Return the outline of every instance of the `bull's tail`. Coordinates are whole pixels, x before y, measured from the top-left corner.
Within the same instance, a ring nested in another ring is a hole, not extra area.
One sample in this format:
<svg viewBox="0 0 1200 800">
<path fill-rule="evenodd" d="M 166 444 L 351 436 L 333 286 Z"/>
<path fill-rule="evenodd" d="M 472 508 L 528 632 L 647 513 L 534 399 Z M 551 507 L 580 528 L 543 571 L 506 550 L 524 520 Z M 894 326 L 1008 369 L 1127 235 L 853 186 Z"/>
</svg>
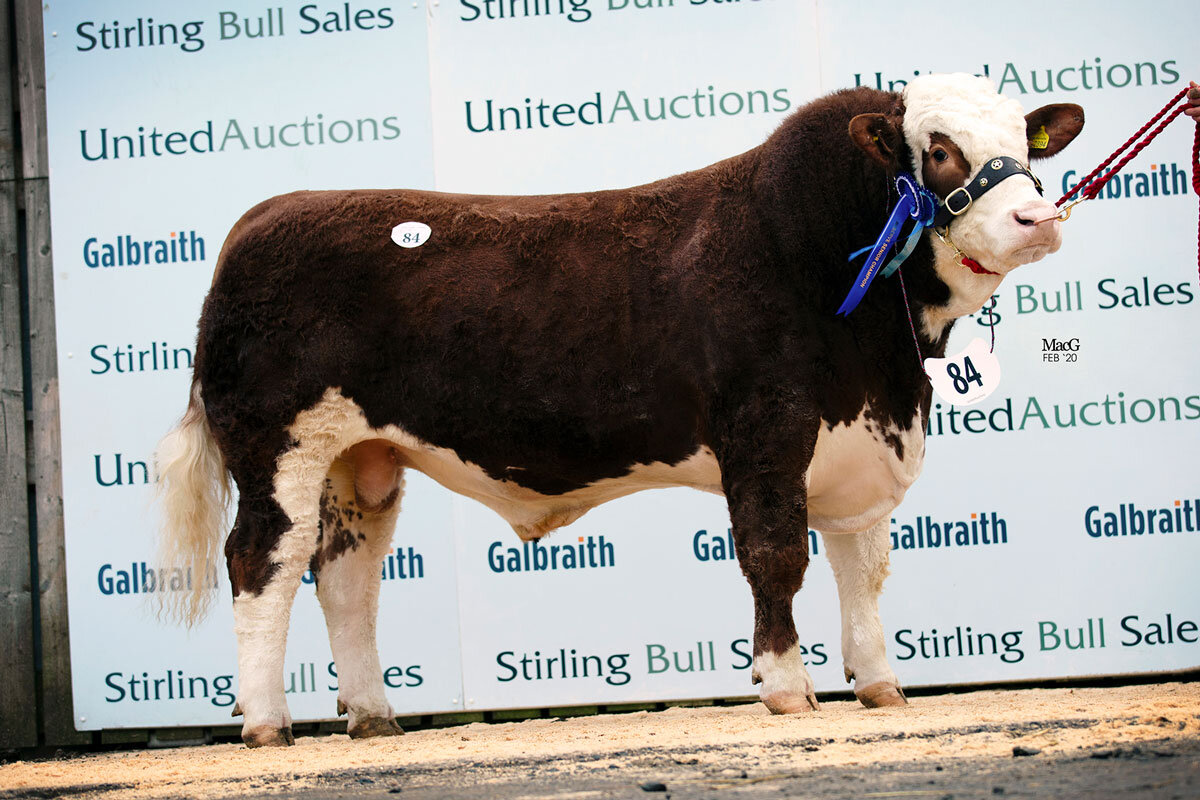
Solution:
<svg viewBox="0 0 1200 800">
<path fill-rule="evenodd" d="M 158 477 L 157 491 L 162 510 L 162 524 L 159 542 L 159 564 L 166 569 L 177 568 L 190 579 L 180 591 L 158 593 L 161 613 L 190 627 L 203 618 L 209 608 L 216 590 L 216 578 L 221 560 L 221 544 L 227 531 L 226 524 L 231 494 L 229 476 L 207 420 L 198 382 L 193 382 L 190 403 L 181 421 L 159 444 L 156 454 Z"/>
</svg>

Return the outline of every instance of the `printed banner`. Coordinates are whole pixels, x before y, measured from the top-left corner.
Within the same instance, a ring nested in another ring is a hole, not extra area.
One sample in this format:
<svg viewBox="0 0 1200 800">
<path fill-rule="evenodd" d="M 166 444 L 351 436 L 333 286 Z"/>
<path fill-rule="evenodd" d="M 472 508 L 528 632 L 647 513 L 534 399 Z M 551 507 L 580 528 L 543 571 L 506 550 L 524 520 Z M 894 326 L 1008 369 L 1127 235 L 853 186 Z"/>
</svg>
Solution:
<svg viewBox="0 0 1200 800">
<path fill-rule="evenodd" d="M 862 85 L 899 91 L 912 76 L 938 70 L 985 74 L 1029 111 L 1045 103 L 1078 102 L 1088 115 L 1083 135 L 1059 156 L 1033 164 L 1053 201 L 1200 72 L 1192 35 L 1200 20 L 1195 4 L 1170 2 L 1138 15 L 1119 3 L 1016 4 L 1003 14 L 920 2 L 904 7 L 795 0 L 470 0 L 413 3 L 289 2 L 247 10 L 213 2 L 52 4 L 44 11 L 70 628 L 77 728 L 228 724 L 238 678 L 227 578 L 216 573 L 221 603 L 190 633 L 156 620 L 154 599 L 186 587 L 188 579 L 155 566 L 152 449 L 185 408 L 198 316 L 226 233 L 243 212 L 268 196 L 300 189 L 401 187 L 477 193 L 548 193 L 631 186 L 706 165 L 757 145 L 794 109 L 826 91 Z M 1188 194 L 1191 126 L 1179 122 L 1065 224 L 1061 251 L 1006 278 L 987 309 L 958 323 L 947 352 L 994 333 L 1004 379 L 989 397 L 968 408 L 933 402 L 924 474 L 892 516 L 892 572 L 880 604 L 892 665 L 907 686 L 1163 671 L 1200 666 L 1200 595 L 1190 571 L 1200 558 L 1200 490 L 1193 461 L 1200 446 L 1200 365 L 1189 348 L 1196 329 L 1195 196 Z M 750 695 L 751 601 L 733 554 L 724 498 L 681 489 L 640 493 L 606 505 L 538 543 L 522 543 L 496 515 L 410 471 L 393 547 L 384 562 L 379 637 L 389 700 L 400 714 Z M 307 582 L 293 612 L 284 681 L 295 720 L 333 718 L 337 684 L 319 607 Z M 812 565 L 794 607 L 802 646 L 818 690 L 843 689 L 838 602 L 820 533 L 809 532 Z M 895 278 L 878 278 L 869 291 L 896 292 Z M 913 20 L 937 18 L 936 32 Z"/>
<path fill-rule="evenodd" d="M 161 574 L 155 567 L 152 454 L 158 440 L 177 420 L 186 405 L 199 311 L 226 233 L 241 214 L 266 197 L 298 189 L 405 186 L 434 187 L 427 26 L 424 7 L 294 3 L 248 10 L 214 3 L 159 4 L 130 2 L 50 4 L 45 19 L 59 369 L 61 382 L 64 497 L 73 687 L 78 728 L 228 724 L 237 681 L 228 581 L 218 572 L 220 605 L 191 633 L 156 621 L 154 596 L 186 587 L 186 576 Z M 401 714 L 462 708 L 453 542 L 447 536 L 451 515 L 450 497 L 431 481 L 410 475 L 404 513 L 383 571 L 379 641 L 389 699 Z M 311 583 L 304 584 L 293 612 L 285 679 L 295 719 L 334 718 L 337 682 L 323 622 Z"/>
</svg>

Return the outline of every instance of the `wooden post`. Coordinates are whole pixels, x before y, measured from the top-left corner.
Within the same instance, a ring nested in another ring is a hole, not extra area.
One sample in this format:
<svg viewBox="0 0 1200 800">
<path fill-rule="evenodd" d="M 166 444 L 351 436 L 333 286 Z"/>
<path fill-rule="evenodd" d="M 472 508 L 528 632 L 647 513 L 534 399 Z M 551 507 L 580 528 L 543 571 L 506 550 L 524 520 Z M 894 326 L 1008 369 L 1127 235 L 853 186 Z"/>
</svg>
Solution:
<svg viewBox="0 0 1200 800">
<path fill-rule="evenodd" d="M 37 526 L 38 601 L 40 610 L 42 728 L 46 745 L 90 743 L 91 734 L 77 732 L 74 723 L 65 567 L 58 384 L 49 203 L 42 3 L 24 0 L 15 7 L 18 95 L 22 140 L 21 165 L 27 250 L 33 442 L 30 471 L 34 485 Z"/>
<path fill-rule="evenodd" d="M 37 746 L 33 619 L 26 454 L 20 271 L 18 243 L 16 144 L 11 66 L 12 34 L 9 24 L 9 2 L 4 0 L 0 26 L 0 434 L 4 447 L 0 469 L 0 642 L 6 643 L 0 650 L 0 749 Z"/>
</svg>

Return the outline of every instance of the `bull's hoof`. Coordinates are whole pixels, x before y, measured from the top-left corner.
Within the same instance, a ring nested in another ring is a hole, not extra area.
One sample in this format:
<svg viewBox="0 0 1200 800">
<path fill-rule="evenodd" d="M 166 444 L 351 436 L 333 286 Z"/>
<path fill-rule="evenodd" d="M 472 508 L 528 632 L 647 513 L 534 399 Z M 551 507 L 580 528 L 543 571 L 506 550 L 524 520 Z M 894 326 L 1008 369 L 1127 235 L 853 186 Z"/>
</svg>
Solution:
<svg viewBox="0 0 1200 800">
<path fill-rule="evenodd" d="M 899 686 L 883 682 L 877 682 L 861 689 L 856 689 L 855 694 L 863 705 L 870 708 L 897 706 L 903 706 L 908 704 L 902 690 Z"/>
<path fill-rule="evenodd" d="M 367 717 L 357 721 L 347 731 L 350 738 L 355 739 L 383 736 L 393 736 L 400 735 L 404 732 L 394 718 L 386 717 Z"/>
<path fill-rule="evenodd" d="M 292 746 L 295 742 L 290 726 L 281 728 L 266 726 L 261 726 L 242 733 L 242 739 L 248 748 L 252 748 L 272 746 Z"/>
<path fill-rule="evenodd" d="M 792 691 L 782 690 L 770 694 L 762 698 L 764 705 L 774 714 L 788 714 L 815 711 L 820 711 L 820 706 L 814 693 L 803 694 Z"/>
</svg>

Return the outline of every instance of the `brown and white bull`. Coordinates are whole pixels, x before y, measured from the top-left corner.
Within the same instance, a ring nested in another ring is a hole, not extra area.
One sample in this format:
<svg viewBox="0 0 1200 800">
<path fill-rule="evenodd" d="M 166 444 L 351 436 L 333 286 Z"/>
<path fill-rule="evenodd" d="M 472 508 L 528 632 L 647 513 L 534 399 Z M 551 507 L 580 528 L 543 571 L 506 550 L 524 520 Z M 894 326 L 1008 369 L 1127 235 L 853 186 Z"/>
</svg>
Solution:
<svg viewBox="0 0 1200 800">
<path fill-rule="evenodd" d="M 1073 139 L 1084 123 L 1078 105 L 1051 105 L 1026 115 L 986 79 L 958 75 L 919 77 L 901 95 L 863 88 L 835 93 L 796 110 L 763 145 L 703 169 L 630 189 L 547 196 L 472 196 L 408 190 L 299 192 L 269 199 L 237 222 L 223 249 L 201 317 L 190 406 L 158 451 L 167 520 L 165 556 L 204 575 L 218 557 L 230 473 L 239 489 L 236 519 L 225 543 L 237 635 L 243 738 L 250 746 L 292 743 L 282 672 L 290 609 L 304 570 L 313 569 L 339 677 L 338 713 L 348 713 L 351 737 L 399 733 L 385 694 L 375 642 L 380 563 L 392 537 L 406 467 L 495 509 L 524 540 L 541 537 L 606 501 L 646 488 L 686 486 L 726 495 L 738 560 L 752 590 L 755 612 L 752 678 L 771 712 L 817 709 L 813 685 L 801 657 L 792 605 L 808 564 L 807 528 L 821 530 L 841 601 L 844 672 L 867 707 L 906 703 L 888 661 L 877 605 L 889 557 L 888 518 L 921 470 L 931 390 L 918 364 L 898 281 L 879 279 L 849 317 L 834 316 L 857 271 L 846 255 L 875 240 L 895 198 L 890 174 L 907 169 L 941 198 L 967 182 L 987 159 L 1052 156 Z M 948 238 L 985 271 L 970 271 L 952 245 L 926 235 L 904 267 L 921 356 L 942 356 L 953 320 L 981 308 L 1008 272 L 1059 248 L 1059 222 L 1033 223 L 1054 213 L 1026 174 L 1004 180 L 949 225 Z M 398 248 L 389 233 L 405 220 L 426 223 L 433 235 L 419 248 Z M 199 588 L 178 611 L 190 622 L 202 613 L 210 597 Z"/>
</svg>

